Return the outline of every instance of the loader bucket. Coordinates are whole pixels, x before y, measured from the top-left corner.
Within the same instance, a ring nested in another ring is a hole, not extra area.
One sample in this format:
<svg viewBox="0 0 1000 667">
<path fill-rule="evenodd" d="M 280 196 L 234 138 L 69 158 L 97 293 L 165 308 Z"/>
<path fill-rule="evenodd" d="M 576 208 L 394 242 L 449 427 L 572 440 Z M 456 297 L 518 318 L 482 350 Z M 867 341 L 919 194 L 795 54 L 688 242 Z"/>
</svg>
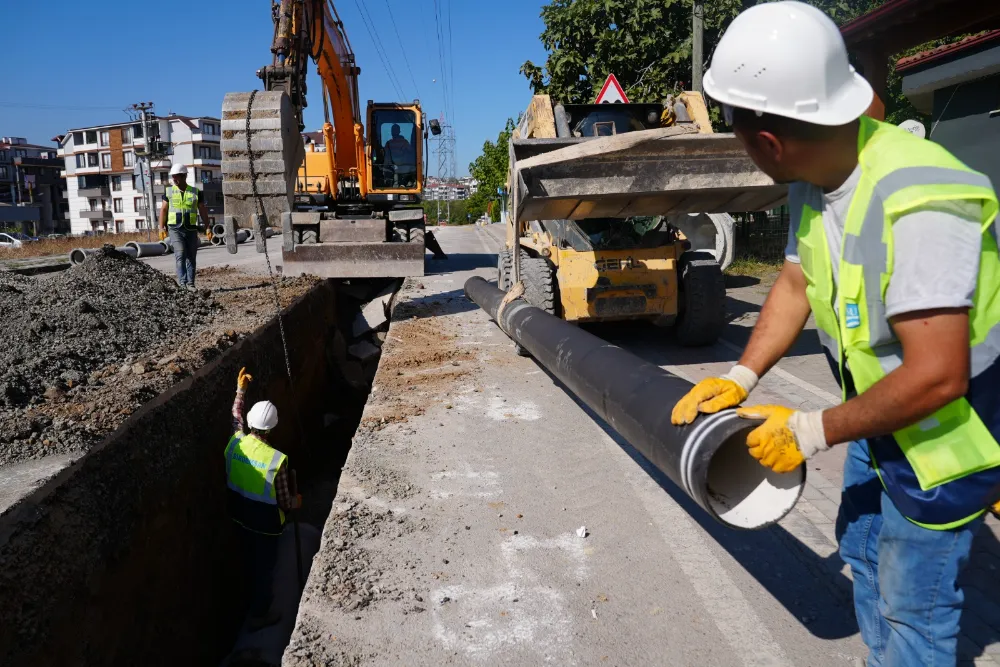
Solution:
<svg viewBox="0 0 1000 667">
<path fill-rule="evenodd" d="M 716 213 L 773 209 L 785 201 L 788 186 L 777 184 L 755 166 L 733 134 L 697 134 L 691 127 L 675 126 L 593 138 L 513 139 L 509 145 L 514 171 L 511 182 L 519 221 L 665 215 L 688 213 Z"/>
<path fill-rule="evenodd" d="M 424 244 L 412 243 L 364 242 L 344 242 L 296 245 L 292 251 L 282 251 L 283 273 L 289 276 L 305 273 L 323 278 L 398 278 L 424 275 Z"/>
</svg>

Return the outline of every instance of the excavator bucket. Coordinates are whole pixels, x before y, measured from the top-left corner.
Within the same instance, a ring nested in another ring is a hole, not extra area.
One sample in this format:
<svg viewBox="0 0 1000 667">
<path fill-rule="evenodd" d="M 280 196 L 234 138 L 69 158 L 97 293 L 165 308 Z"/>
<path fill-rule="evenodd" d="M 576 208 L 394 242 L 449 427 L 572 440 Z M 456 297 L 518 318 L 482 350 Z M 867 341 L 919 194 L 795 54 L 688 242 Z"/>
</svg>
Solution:
<svg viewBox="0 0 1000 667">
<path fill-rule="evenodd" d="M 304 159 L 304 147 L 291 102 L 284 92 L 258 91 L 254 93 L 229 93 L 224 97 L 222 113 L 222 139 L 221 144 L 224 203 L 227 229 L 252 229 L 252 216 L 264 212 L 269 226 L 277 228 L 280 224 L 281 214 L 291 210 L 298 167 Z M 251 175 L 256 177 L 256 189 Z"/>
<path fill-rule="evenodd" d="M 733 134 L 699 134 L 694 126 L 677 126 L 629 132 L 611 136 L 513 139 L 510 143 L 512 174 L 511 182 L 518 221 L 669 215 L 688 213 L 723 213 L 729 211 L 768 210 L 781 204 L 787 196 L 787 186 L 777 184 L 754 165 Z"/>
</svg>

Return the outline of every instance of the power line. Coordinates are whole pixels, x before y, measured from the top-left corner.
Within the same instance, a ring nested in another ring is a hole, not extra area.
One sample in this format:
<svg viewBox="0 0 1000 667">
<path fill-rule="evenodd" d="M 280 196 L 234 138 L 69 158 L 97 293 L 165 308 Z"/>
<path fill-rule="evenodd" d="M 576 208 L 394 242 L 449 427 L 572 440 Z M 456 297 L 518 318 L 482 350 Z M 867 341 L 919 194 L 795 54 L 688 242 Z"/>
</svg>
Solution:
<svg viewBox="0 0 1000 667">
<path fill-rule="evenodd" d="M 397 85 L 400 95 L 400 101 L 404 100 L 403 87 L 399 78 L 396 74 L 390 57 L 387 50 L 380 41 L 376 43 L 376 48 L 380 49 L 388 65 L 389 70 Z M 361 0 L 361 6 L 373 33 L 378 35 L 377 25 L 372 18 L 367 6 L 365 0 Z"/>
<path fill-rule="evenodd" d="M 394 30 L 401 53 L 415 91 L 417 98 L 420 98 L 419 88 L 417 85 L 416 81 L 409 63 L 407 55 L 391 9 L 387 0 L 385 0 L 386 7 Z"/>
<path fill-rule="evenodd" d="M 454 90 L 454 60 L 453 44 L 452 17 L 452 1 L 448 0 L 448 49 L 449 71 L 450 69 L 449 79 L 451 90 Z M 451 97 L 452 106 L 450 112 L 453 124 L 455 121 L 454 96 Z"/>
<path fill-rule="evenodd" d="M 436 34 L 438 45 L 438 49 L 439 61 L 443 91 L 443 112 L 450 118 L 451 113 L 450 98 L 450 89 L 445 62 L 446 58 L 444 50 L 444 43 L 440 8 L 438 0 L 433 0 L 435 14 Z"/>
<path fill-rule="evenodd" d="M 378 41 L 376 39 L 372 29 L 369 25 L 365 10 L 363 10 L 359 0 L 354 0 L 360 15 L 378 56 L 390 82 L 400 100 L 406 99 L 401 88 L 395 78 L 394 73 L 391 69 L 391 65 L 382 51 Z"/>
</svg>

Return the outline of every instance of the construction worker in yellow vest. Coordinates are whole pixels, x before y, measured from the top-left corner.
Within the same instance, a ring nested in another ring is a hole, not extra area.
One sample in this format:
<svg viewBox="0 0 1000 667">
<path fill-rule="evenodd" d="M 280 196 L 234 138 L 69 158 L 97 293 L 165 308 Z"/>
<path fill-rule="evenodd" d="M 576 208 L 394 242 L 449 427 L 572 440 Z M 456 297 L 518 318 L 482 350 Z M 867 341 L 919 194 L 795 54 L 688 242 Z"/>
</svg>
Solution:
<svg viewBox="0 0 1000 667">
<path fill-rule="evenodd" d="M 965 165 L 941 146 L 864 115 L 874 97 L 871 87 L 851 66 L 838 27 L 821 11 L 796 1 L 757 4 L 739 15 L 722 36 L 704 78 L 704 91 L 723 106 L 724 116 L 754 162 L 777 182 L 788 183 L 791 226 L 785 262 L 738 364 L 723 376 L 702 381 L 672 409 L 673 424 L 691 423 L 698 415 L 740 405 L 767 371 L 790 349 L 813 314 L 820 340 L 843 391 L 843 404 L 823 411 L 804 412 L 777 405 L 739 408 L 740 417 L 764 420 L 746 439 L 750 454 L 776 472 L 790 472 L 830 446 L 847 447 L 838 531 L 841 558 L 852 568 L 856 617 L 869 652 L 868 667 L 955 666 L 963 593 L 957 582 L 986 509 L 1000 499 L 1000 262 L 995 221 L 999 201 L 988 178 Z"/>
<path fill-rule="evenodd" d="M 272 625 L 282 619 L 279 611 L 270 609 L 272 598 L 272 576 L 277 556 L 278 540 L 285 523 L 285 512 L 301 507 L 301 498 L 293 493 L 289 485 L 289 474 L 286 455 L 268 445 L 269 434 L 278 424 L 277 409 L 270 401 L 255 403 L 246 417 L 251 433 L 244 433 L 243 406 L 245 391 L 253 377 L 243 367 L 238 375 L 236 396 L 232 410 L 234 435 L 230 439 L 225 451 L 229 514 L 239 527 L 246 568 L 246 578 L 252 590 L 249 625 L 254 629 Z"/>
<path fill-rule="evenodd" d="M 191 290 L 195 290 L 196 256 L 199 244 L 198 227 L 198 219 L 199 213 L 204 224 L 208 227 L 209 220 L 207 210 L 203 203 L 203 195 L 201 190 L 187 184 L 187 167 L 182 164 L 175 164 L 171 167 L 170 175 L 174 185 L 166 189 L 159 216 L 160 240 L 166 240 L 168 233 L 174 251 L 177 280 L 180 286 Z"/>
</svg>

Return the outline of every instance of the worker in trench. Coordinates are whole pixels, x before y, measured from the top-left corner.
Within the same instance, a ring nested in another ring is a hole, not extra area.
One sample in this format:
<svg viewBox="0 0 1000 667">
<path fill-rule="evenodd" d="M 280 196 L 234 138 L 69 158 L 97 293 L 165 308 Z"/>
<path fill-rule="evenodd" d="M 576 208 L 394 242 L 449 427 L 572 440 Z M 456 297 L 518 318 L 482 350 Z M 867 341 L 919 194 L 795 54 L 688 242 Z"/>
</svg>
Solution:
<svg viewBox="0 0 1000 667">
<path fill-rule="evenodd" d="M 250 429 L 249 435 L 244 432 L 243 409 L 244 395 L 253 377 L 243 367 L 238 374 L 236 395 L 232 410 L 234 434 L 230 439 L 225 451 L 229 514 L 239 527 L 247 581 L 251 588 L 250 628 L 257 629 L 275 624 L 281 619 L 281 612 L 271 609 L 273 571 L 276 563 L 279 539 L 285 524 L 285 513 L 301 507 L 301 497 L 294 493 L 289 484 L 291 474 L 286 455 L 268 444 L 269 435 L 278 423 L 277 408 L 269 401 L 256 402 L 248 413 L 246 422 Z"/>
<path fill-rule="evenodd" d="M 159 217 L 159 237 L 162 242 L 169 236 L 174 253 L 177 282 L 183 288 L 195 290 L 196 264 L 196 255 L 199 247 L 198 220 L 199 215 L 207 227 L 209 219 L 203 200 L 202 190 L 187 184 L 187 167 L 182 164 L 174 164 L 169 171 L 174 185 L 165 191 Z M 207 232 L 210 241 L 212 236 L 210 227 Z"/>
<path fill-rule="evenodd" d="M 820 10 L 788 1 L 759 4 L 738 15 L 721 38 L 704 79 L 704 91 L 723 106 L 724 116 L 754 162 L 775 181 L 789 184 L 790 230 L 785 262 L 738 364 L 724 376 L 701 381 L 672 409 L 673 424 L 689 424 L 699 415 L 740 405 L 765 373 L 791 348 L 812 313 L 822 345 L 843 391 L 843 404 L 823 411 L 806 411 L 778 405 L 739 408 L 739 417 L 764 421 L 746 437 L 750 454 L 778 473 L 790 472 L 830 446 L 846 448 L 842 499 L 836 528 L 840 555 L 852 570 L 856 616 L 871 667 L 955 666 L 963 592 L 957 583 L 986 510 L 1000 499 L 1000 299 L 1000 262 L 997 245 L 997 197 L 989 178 L 970 169 L 940 145 L 864 115 L 873 99 L 872 87 L 852 68 L 837 26 Z"/>
</svg>

